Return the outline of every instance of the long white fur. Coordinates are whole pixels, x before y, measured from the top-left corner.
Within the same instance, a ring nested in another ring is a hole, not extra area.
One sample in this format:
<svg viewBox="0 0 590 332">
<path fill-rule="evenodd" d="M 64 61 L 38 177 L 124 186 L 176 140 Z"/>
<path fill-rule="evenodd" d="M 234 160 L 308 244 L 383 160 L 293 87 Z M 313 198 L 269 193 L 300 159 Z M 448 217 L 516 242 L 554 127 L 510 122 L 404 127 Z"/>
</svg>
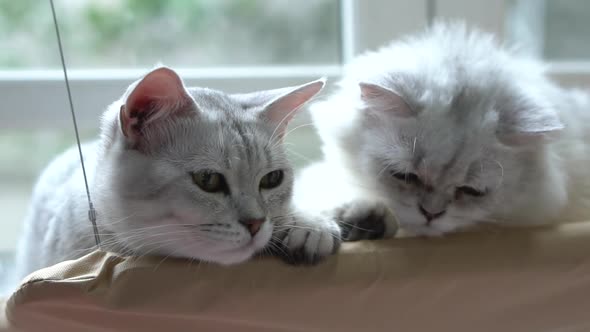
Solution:
<svg viewBox="0 0 590 332">
<path fill-rule="evenodd" d="M 323 143 L 324 160 L 304 170 L 296 182 L 295 199 L 298 208 L 322 214 L 358 200 L 384 204 L 390 208 L 402 228 L 419 235 L 439 235 L 482 222 L 490 222 L 508 225 L 546 224 L 587 219 L 590 215 L 590 100 L 586 92 L 561 88 L 547 77 L 543 65 L 538 61 L 519 55 L 517 50 L 499 45 L 490 34 L 470 29 L 459 23 L 438 23 L 433 28 L 358 57 L 347 67 L 338 91 L 325 100 L 313 104 L 310 111 Z M 417 115 L 408 117 L 399 115 L 394 111 L 375 110 L 362 99 L 359 83 L 375 84 L 390 90 L 405 100 Z M 410 171 L 434 178 L 434 194 L 399 183 L 390 176 L 392 171 Z M 490 190 L 486 197 L 454 201 L 451 192 L 460 185 L 476 186 Z M 447 210 L 444 215 L 428 224 L 417 208 L 419 204 L 436 203 Z M 459 155 L 450 170 L 443 175 L 440 171 L 453 155 Z M 421 151 L 424 155 L 420 168 L 412 164 L 412 155 Z M 466 175 L 468 167 L 482 167 L 471 177 Z M 460 126 L 452 119 L 462 118 Z"/>
</svg>

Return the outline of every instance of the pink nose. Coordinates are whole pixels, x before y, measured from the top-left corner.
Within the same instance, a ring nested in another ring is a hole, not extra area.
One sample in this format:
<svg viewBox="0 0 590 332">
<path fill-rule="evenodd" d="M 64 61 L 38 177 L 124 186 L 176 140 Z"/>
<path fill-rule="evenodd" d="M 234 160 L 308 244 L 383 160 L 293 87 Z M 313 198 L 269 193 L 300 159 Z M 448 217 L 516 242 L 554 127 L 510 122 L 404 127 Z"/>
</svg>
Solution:
<svg viewBox="0 0 590 332">
<path fill-rule="evenodd" d="M 263 218 L 258 218 L 254 219 L 250 219 L 240 220 L 239 222 L 243 225 L 244 225 L 251 235 L 251 236 L 255 236 L 259 231 L 262 225 L 265 221 L 265 219 Z"/>
</svg>

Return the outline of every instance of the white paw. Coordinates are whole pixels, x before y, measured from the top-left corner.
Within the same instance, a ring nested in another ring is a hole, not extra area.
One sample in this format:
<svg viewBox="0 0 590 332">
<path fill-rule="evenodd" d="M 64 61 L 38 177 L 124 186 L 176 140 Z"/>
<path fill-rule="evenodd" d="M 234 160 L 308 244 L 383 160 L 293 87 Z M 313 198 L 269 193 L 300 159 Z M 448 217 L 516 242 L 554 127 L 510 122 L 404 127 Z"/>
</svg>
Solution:
<svg viewBox="0 0 590 332">
<path fill-rule="evenodd" d="M 357 201 L 338 208 L 335 212 L 335 217 L 338 221 L 342 230 L 342 237 L 344 241 L 354 241 L 366 239 L 375 239 L 394 236 L 398 228 L 395 218 L 390 210 L 384 204 L 380 203 L 361 201 Z"/>
<path fill-rule="evenodd" d="M 314 264 L 337 251 L 341 242 L 341 236 L 340 229 L 335 220 L 327 217 L 311 217 L 307 218 L 301 217 L 296 217 L 286 224 L 286 234 L 281 242 L 281 246 L 284 251 L 281 256 L 288 262 L 294 264 Z"/>
</svg>

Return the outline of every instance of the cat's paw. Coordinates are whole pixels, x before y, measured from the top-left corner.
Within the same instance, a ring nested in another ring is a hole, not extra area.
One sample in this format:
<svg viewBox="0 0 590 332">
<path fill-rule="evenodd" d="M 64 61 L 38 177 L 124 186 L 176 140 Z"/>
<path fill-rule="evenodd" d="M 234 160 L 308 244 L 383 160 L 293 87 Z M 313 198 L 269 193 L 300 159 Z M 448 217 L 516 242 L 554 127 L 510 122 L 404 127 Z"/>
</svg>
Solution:
<svg viewBox="0 0 590 332">
<path fill-rule="evenodd" d="M 331 218 L 318 216 L 305 218 L 301 217 L 294 217 L 289 224 L 285 225 L 286 229 L 280 239 L 278 254 L 288 263 L 297 265 L 302 264 L 316 264 L 326 257 L 337 252 L 340 246 L 341 240 L 340 228 L 335 220 Z"/>
<path fill-rule="evenodd" d="M 356 201 L 336 209 L 335 216 L 341 228 L 342 237 L 343 241 L 355 241 L 367 239 L 376 239 L 394 236 L 398 228 L 395 218 L 390 210 L 384 204 L 380 203 L 361 201 Z"/>
</svg>

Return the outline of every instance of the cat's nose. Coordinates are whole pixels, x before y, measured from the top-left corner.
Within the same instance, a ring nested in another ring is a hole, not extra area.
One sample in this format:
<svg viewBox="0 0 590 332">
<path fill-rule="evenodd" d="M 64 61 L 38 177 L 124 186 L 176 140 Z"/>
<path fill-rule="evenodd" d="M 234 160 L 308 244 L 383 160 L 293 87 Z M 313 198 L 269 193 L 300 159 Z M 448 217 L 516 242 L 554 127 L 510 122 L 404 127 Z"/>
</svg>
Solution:
<svg viewBox="0 0 590 332">
<path fill-rule="evenodd" d="M 243 219 L 238 221 L 243 225 L 244 225 L 251 235 L 251 236 L 255 236 L 259 231 L 262 225 L 265 221 L 265 219 L 263 218 L 252 218 L 248 219 Z"/>
<path fill-rule="evenodd" d="M 419 205 L 419 209 L 422 214 L 427 220 L 428 224 L 429 223 L 433 220 L 442 216 L 446 211 L 444 208 L 443 210 L 436 212 L 432 212 L 428 211 L 421 205 Z"/>
</svg>

